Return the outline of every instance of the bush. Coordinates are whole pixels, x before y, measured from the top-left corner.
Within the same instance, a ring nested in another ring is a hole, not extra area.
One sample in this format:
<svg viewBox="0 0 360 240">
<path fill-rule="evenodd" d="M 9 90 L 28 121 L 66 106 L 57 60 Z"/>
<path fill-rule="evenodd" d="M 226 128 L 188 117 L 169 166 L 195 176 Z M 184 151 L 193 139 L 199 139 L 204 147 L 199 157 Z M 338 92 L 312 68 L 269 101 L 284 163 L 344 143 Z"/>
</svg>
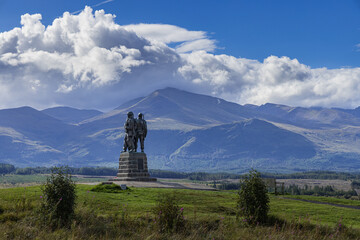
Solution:
<svg viewBox="0 0 360 240">
<path fill-rule="evenodd" d="M 244 221 L 246 221 L 250 224 L 265 223 L 267 220 L 267 216 L 269 209 L 269 198 L 267 194 L 267 188 L 260 176 L 260 173 L 255 170 L 251 170 L 248 175 L 247 173 L 240 182 L 241 186 L 239 193 L 238 206 L 240 215 L 245 217 Z"/>
<path fill-rule="evenodd" d="M 169 232 L 178 231 L 184 228 L 185 224 L 185 222 L 183 214 L 183 208 L 180 208 L 176 202 L 177 202 L 176 196 L 172 194 L 163 194 L 165 195 L 161 195 L 157 201 L 157 204 L 153 210 L 154 215 L 155 213 L 155 218 L 154 220 L 157 225 L 158 223 L 159 229 L 160 227 L 160 232 Z"/>
<path fill-rule="evenodd" d="M 52 227 L 59 227 L 68 226 L 70 222 L 74 216 L 74 212 L 76 196 L 75 188 L 76 188 L 75 182 L 72 180 L 71 175 L 68 168 L 60 167 L 58 168 L 56 167 L 51 169 L 51 175 L 47 179 L 46 183 L 41 187 L 43 193 L 42 197 L 43 201 L 41 205 L 41 211 L 43 215 L 44 220 L 50 223 Z"/>
<path fill-rule="evenodd" d="M 120 186 L 116 184 L 112 183 L 113 184 L 99 184 L 95 186 L 91 189 L 91 191 L 96 192 L 114 193 L 121 193 L 130 191 L 130 187 L 129 189 L 127 186 L 125 190 L 122 190 L 121 186 Z"/>
</svg>

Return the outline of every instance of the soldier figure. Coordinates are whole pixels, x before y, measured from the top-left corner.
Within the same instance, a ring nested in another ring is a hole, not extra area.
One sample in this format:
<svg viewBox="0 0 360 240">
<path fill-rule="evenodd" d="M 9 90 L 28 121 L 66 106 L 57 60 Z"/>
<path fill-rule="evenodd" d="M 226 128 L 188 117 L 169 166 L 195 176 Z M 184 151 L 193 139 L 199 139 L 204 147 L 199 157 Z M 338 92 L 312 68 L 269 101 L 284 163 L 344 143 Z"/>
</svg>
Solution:
<svg viewBox="0 0 360 240">
<path fill-rule="evenodd" d="M 125 134 L 123 152 L 125 152 L 127 151 L 128 148 L 129 152 L 137 151 L 136 150 L 134 145 L 134 141 L 136 136 L 136 120 L 134 119 L 134 115 L 132 112 L 128 112 L 127 115 L 128 118 L 127 119 L 124 125 L 125 130 Z"/>
<path fill-rule="evenodd" d="M 138 114 L 138 119 L 136 119 L 136 129 L 135 146 L 135 151 L 137 151 L 138 141 L 139 140 L 140 140 L 141 148 L 141 152 L 144 152 L 144 141 L 146 137 L 147 133 L 147 126 L 146 122 L 143 118 L 144 115 L 141 113 Z"/>
</svg>

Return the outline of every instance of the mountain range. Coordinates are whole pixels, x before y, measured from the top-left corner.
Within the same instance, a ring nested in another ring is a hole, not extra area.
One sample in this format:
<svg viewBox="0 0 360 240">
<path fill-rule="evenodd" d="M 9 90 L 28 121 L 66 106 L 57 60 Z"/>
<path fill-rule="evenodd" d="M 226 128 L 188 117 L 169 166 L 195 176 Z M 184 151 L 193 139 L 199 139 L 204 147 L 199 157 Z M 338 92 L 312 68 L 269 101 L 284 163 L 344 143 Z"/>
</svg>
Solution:
<svg viewBox="0 0 360 240">
<path fill-rule="evenodd" d="M 218 98 L 184 91 L 173 88 L 165 88 L 154 92 L 147 96 L 130 100 L 111 111 L 105 113 L 95 110 L 81 110 L 68 107 L 56 107 L 40 111 L 30 107 L 24 107 L 0 110 L 0 162 L 10 163 L 20 167 L 64 165 L 77 166 L 117 166 L 119 155 L 122 149 L 124 135 L 123 126 L 128 111 L 143 113 L 148 124 L 149 132 L 145 142 L 145 150 L 147 154 L 150 168 L 177 171 L 197 171 L 216 172 L 223 171 L 241 173 L 253 168 L 269 172 L 288 172 L 312 170 L 360 171 L 360 108 L 353 109 L 325 108 L 315 107 L 311 108 L 297 107 L 268 103 L 260 106 L 252 105 L 241 105 Z"/>
</svg>

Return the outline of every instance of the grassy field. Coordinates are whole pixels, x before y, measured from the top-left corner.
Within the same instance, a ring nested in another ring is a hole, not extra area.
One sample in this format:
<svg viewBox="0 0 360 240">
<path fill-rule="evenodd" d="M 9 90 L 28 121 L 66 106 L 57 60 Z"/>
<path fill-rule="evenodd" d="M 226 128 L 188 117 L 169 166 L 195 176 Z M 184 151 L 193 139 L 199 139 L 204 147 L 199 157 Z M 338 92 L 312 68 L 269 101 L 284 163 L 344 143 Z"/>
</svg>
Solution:
<svg viewBox="0 0 360 240">
<path fill-rule="evenodd" d="M 42 184 L 45 182 L 48 175 L 44 174 L 24 175 L 12 174 L 8 174 L 6 175 L 0 175 L 0 189 L 4 188 L 25 187 Z M 100 182 L 105 180 L 108 178 L 95 177 L 77 176 L 73 176 L 73 180 L 76 182 L 80 183 L 91 182 Z"/>
<path fill-rule="evenodd" d="M 360 201 L 358 200 L 350 200 L 342 198 L 330 197 L 319 196 L 301 195 L 286 195 L 287 198 L 301 199 L 306 200 L 315 201 L 333 204 L 338 204 L 342 205 L 355 206 L 360 207 Z"/>
<path fill-rule="evenodd" d="M 92 192 L 93 185 L 83 185 L 79 184 L 77 187 L 78 202 L 80 206 L 89 206 L 94 212 L 105 216 L 120 212 L 125 208 L 130 216 L 144 216 L 151 213 L 151 208 L 154 207 L 159 194 L 173 193 L 179 196 L 179 203 L 185 210 L 186 216 L 192 218 L 213 217 L 215 216 L 219 218 L 227 215 L 231 217 L 235 217 L 236 192 L 201 191 L 189 190 L 182 190 L 151 188 L 133 188 L 123 193 L 113 193 Z M 0 189 L 0 205 L 4 206 L 11 209 L 14 202 L 20 201 L 25 197 L 32 205 L 36 206 L 41 200 L 40 196 L 42 195 L 40 186 L 32 186 L 24 188 L 16 188 Z"/>
<path fill-rule="evenodd" d="M 351 186 L 351 181 L 349 180 L 347 181 L 339 179 L 334 180 L 316 179 L 278 179 L 276 180 L 278 184 L 284 183 L 285 187 L 289 187 L 291 185 L 296 185 L 300 187 L 300 188 L 304 188 L 306 184 L 309 187 L 314 188 L 315 186 L 322 187 L 331 186 L 335 189 L 339 190 L 348 191 L 352 189 Z"/>
<path fill-rule="evenodd" d="M 340 239 L 360 239 L 360 210 L 349 209 L 280 198 L 281 197 L 270 195 L 270 215 L 279 222 L 274 221 L 265 226 L 249 227 L 240 219 L 236 220 L 236 207 L 237 191 L 212 191 L 182 190 L 151 188 L 135 188 L 119 193 L 107 193 L 90 191 L 94 186 L 78 184 L 77 189 L 78 196 L 76 212 L 78 217 L 73 223 L 70 229 L 60 229 L 53 231 L 39 224 L 37 220 L 37 211 L 42 200 L 40 186 L 0 189 L 0 208 L 4 210 L 0 215 L 0 239 L 40 239 L 44 238 L 59 239 L 160 239 L 327 239 L 331 238 Z M 184 216 L 187 222 L 186 231 L 179 233 L 159 233 L 156 229 L 156 221 L 152 211 L 160 194 L 176 194 L 178 201 L 178 205 L 184 208 Z M 339 203 L 340 199 L 311 197 L 307 196 L 303 198 L 320 201 Z M 351 205 L 358 202 L 350 200 L 341 199 L 341 204 Z"/>
<path fill-rule="evenodd" d="M 360 229 L 360 210 L 332 206 L 299 201 L 286 199 L 283 199 L 279 197 L 272 197 L 271 202 L 271 212 L 275 215 L 281 218 L 289 220 L 304 222 L 309 222 L 314 224 L 318 224 L 330 226 L 333 226 L 340 223 L 346 226 L 358 229 Z M 354 200 L 348 200 L 342 199 L 345 206 L 346 205 L 351 205 Z M 311 200 L 317 201 L 321 202 L 321 199 L 315 199 L 318 197 L 311 197 Z"/>
</svg>

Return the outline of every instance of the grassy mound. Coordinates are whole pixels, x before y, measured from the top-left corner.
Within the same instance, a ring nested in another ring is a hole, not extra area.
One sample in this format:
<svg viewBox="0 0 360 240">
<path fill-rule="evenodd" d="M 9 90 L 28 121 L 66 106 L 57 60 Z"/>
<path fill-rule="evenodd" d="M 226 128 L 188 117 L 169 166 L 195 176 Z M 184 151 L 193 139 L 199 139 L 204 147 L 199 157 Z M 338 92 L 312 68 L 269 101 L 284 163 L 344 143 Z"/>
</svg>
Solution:
<svg viewBox="0 0 360 240">
<path fill-rule="evenodd" d="M 121 186 L 118 185 L 113 183 L 111 184 L 102 184 L 102 183 L 95 186 L 91 189 L 91 191 L 96 192 L 113 193 L 121 193 L 130 191 L 130 188 L 126 187 L 126 190 L 122 190 Z"/>
</svg>

